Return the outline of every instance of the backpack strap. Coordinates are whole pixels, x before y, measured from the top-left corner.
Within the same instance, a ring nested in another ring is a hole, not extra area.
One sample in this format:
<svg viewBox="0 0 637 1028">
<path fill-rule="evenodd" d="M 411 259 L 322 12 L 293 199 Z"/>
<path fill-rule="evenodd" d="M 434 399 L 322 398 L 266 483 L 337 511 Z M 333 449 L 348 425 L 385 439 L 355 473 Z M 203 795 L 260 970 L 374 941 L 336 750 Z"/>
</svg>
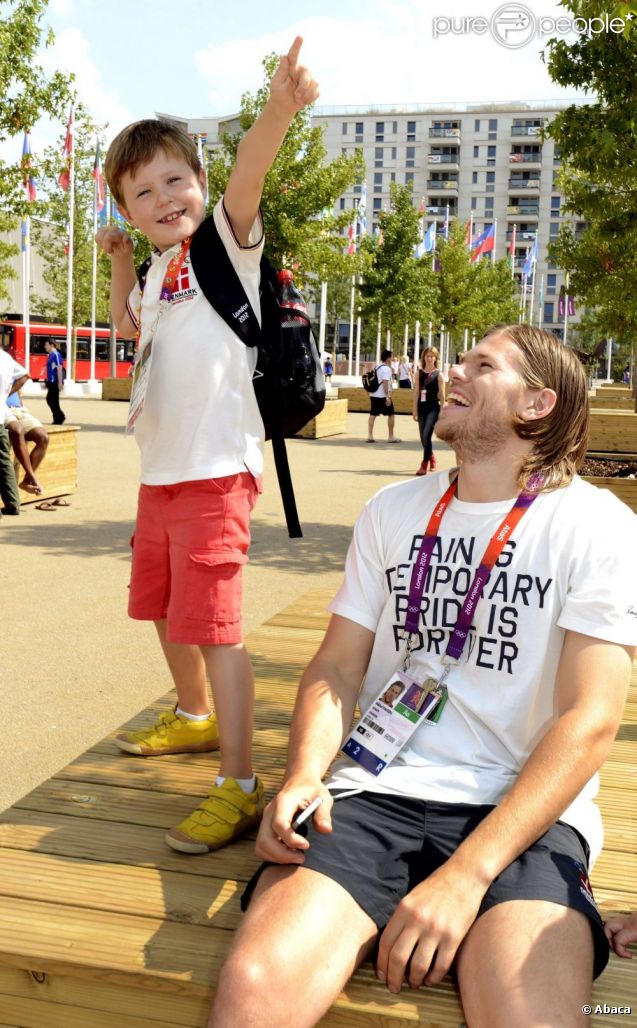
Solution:
<svg viewBox="0 0 637 1028">
<path fill-rule="evenodd" d="M 190 250 L 191 262 L 197 280 L 207 300 L 235 334 L 249 347 L 257 347 L 262 339 L 262 331 L 239 277 L 232 263 L 214 222 L 214 218 L 210 214 L 193 235 Z M 273 447 L 273 453 L 289 537 L 294 539 L 302 537 L 281 421 L 276 417 L 268 417 L 268 428 Z M 274 406 L 272 396 L 268 395 L 270 415 Z"/>
</svg>

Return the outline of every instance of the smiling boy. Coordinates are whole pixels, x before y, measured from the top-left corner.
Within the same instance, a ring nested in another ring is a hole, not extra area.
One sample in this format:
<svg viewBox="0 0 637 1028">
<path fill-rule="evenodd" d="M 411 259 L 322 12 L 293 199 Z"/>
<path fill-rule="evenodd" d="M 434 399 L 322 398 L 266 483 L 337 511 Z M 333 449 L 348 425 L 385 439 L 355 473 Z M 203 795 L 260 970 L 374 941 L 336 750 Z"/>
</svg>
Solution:
<svg viewBox="0 0 637 1028">
<path fill-rule="evenodd" d="M 241 575 L 250 542 L 249 519 L 259 490 L 263 466 L 264 429 L 251 383 L 257 356 L 230 329 L 202 295 L 190 261 L 189 243 L 205 216 L 204 175 L 192 139 L 168 121 L 145 120 L 128 126 L 112 141 L 104 171 L 112 193 L 127 220 L 149 238 L 155 250 L 144 282 L 137 283 L 131 237 L 112 225 L 97 232 L 98 243 L 112 257 L 111 306 L 114 323 L 124 337 L 138 336 L 138 353 L 152 353 L 147 389 L 133 430 L 141 452 L 141 482 L 133 548 L 129 616 L 154 622 L 177 693 L 178 705 L 145 730 L 121 733 L 116 741 L 123 751 L 141 756 L 220 749 L 220 772 L 209 797 L 165 838 L 173 849 L 194 854 L 219 848 L 257 824 L 263 805 L 263 784 L 253 775 L 251 746 L 254 685 L 251 664 L 243 642 L 241 616 Z M 259 268 L 264 240 L 259 206 L 265 177 L 296 113 L 316 98 L 319 91 L 309 71 L 297 63 L 302 41 L 298 36 L 272 78 L 269 98 L 260 116 L 242 139 L 224 196 L 212 212 L 217 230 L 255 312 L 259 313 Z M 211 712 L 206 677 L 210 678 L 215 710 Z"/>
</svg>

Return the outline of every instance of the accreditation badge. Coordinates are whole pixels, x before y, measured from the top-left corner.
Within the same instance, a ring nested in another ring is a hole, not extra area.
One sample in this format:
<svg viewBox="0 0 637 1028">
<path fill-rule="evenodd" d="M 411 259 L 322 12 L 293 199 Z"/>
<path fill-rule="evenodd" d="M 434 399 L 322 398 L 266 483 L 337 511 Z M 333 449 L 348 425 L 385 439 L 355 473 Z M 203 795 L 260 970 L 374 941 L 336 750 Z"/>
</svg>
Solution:
<svg viewBox="0 0 637 1028">
<path fill-rule="evenodd" d="M 438 722 L 447 699 L 447 688 L 441 681 L 429 677 L 421 684 L 404 671 L 397 671 L 390 678 L 371 705 L 362 715 L 342 747 L 343 753 L 361 765 L 370 773 L 376 776 L 393 760 L 416 730 L 424 722 L 433 725 Z"/>
<path fill-rule="evenodd" d="M 152 337 L 144 346 L 138 350 L 133 368 L 131 396 L 125 432 L 129 434 L 133 432 L 135 423 L 143 410 L 150 373 L 152 358 Z"/>
</svg>

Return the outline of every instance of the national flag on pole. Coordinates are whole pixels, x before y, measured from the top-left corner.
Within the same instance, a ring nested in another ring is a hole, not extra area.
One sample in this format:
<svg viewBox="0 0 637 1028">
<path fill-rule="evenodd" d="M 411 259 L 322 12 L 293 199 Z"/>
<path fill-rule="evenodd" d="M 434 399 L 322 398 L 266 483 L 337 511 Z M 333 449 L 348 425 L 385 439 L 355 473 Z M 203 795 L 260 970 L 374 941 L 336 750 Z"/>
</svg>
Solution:
<svg viewBox="0 0 637 1028">
<path fill-rule="evenodd" d="M 467 223 L 466 228 L 465 240 L 465 244 L 470 250 L 472 247 L 473 223 L 473 215 L 471 215 L 470 219 Z"/>
<path fill-rule="evenodd" d="M 449 231 L 449 203 L 446 206 L 446 212 L 444 224 L 443 229 L 443 234 L 446 241 L 448 239 Z"/>
<path fill-rule="evenodd" d="M 348 228 L 348 246 L 346 251 L 347 255 L 352 255 L 356 254 L 356 230 L 355 219 L 350 224 Z"/>
<path fill-rule="evenodd" d="M 367 198 L 366 181 L 364 180 L 361 187 L 361 193 L 357 209 L 358 220 L 361 228 L 361 235 L 367 235 L 367 227 L 366 210 Z"/>
<path fill-rule="evenodd" d="M 425 233 L 423 242 L 424 246 L 424 252 L 427 253 L 434 251 L 436 247 L 436 223 L 434 220 Z"/>
<path fill-rule="evenodd" d="M 379 224 L 376 224 L 374 231 L 374 235 L 373 237 L 375 246 L 381 246 L 383 241 L 383 233 L 381 228 Z"/>
<path fill-rule="evenodd" d="M 58 183 L 64 191 L 68 191 L 70 184 L 70 175 L 73 150 L 73 107 L 71 107 L 69 113 L 65 141 L 62 155 L 64 162 L 63 168 L 58 178 Z"/>
<path fill-rule="evenodd" d="M 28 244 L 29 224 L 27 219 L 23 219 L 21 222 L 21 252 L 23 253 L 27 250 Z"/>
<path fill-rule="evenodd" d="M 538 249 L 537 233 L 534 240 L 534 241 L 526 257 L 523 270 L 527 278 L 530 278 L 534 272 L 534 267 L 537 261 Z"/>
<path fill-rule="evenodd" d="M 426 209 L 425 200 L 424 196 L 422 196 L 420 202 L 418 210 L 419 215 L 421 215 L 421 216 L 425 213 Z"/>
<path fill-rule="evenodd" d="M 105 185 L 101 167 L 100 148 L 99 142 L 97 140 L 94 164 L 92 174 L 96 184 L 95 198 L 96 208 L 98 214 L 105 208 Z"/>
<path fill-rule="evenodd" d="M 30 138 L 29 133 L 25 131 L 24 136 L 22 156 L 23 185 L 29 202 L 35 201 L 36 197 L 36 190 L 35 181 L 32 174 Z"/>
<path fill-rule="evenodd" d="M 472 262 L 475 261 L 485 253 L 493 252 L 495 245 L 495 225 L 492 224 L 482 232 L 480 236 L 473 242 L 473 249 L 471 257 Z"/>
<path fill-rule="evenodd" d="M 516 225 L 514 224 L 513 226 L 509 252 L 513 262 L 515 257 L 516 239 Z"/>
</svg>

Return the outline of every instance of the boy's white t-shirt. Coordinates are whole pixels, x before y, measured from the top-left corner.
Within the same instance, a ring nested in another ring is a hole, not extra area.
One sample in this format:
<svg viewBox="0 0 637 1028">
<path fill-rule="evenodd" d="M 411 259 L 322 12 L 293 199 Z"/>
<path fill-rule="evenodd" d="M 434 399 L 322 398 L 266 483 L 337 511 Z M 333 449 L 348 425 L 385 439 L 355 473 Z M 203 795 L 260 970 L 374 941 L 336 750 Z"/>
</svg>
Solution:
<svg viewBox="0 0 637 1028">
<path fill-rule="evenodd" d="M 386 792 L 449 803 L 497 804 L 509 790 L 535 747 L 556 717 L 554 685 L 565 629 L 625 645 L 637 645 L 637 564 L 635 542 L 636 516 L 609 492 L 576 479 L 568 487 L 538 496 L 504 549 L 484 588 L 460 665 L 451 670 L 446 680 L 450 696 L 438 725 L 422 724 L 395 760 L 376 777 L 342 755 L 333 767 L 328 787 Z M 365 711 L 402 663 L 406 645 L 402 640 L 411 572 L 430 514 L 450 482 L 446 472 L 385 488 L 369 502 L 357 522 L 347 559 L 344 583 L 328 609 L 375 632 L 374 644 L 359 704 Z M 412 653 L 409 673 L 419 681 L 441 673 L 441 659 L 470 583 L 491 537 L 514 501 L 472 504 L 454 498 L 443 519 L 422 599 L 420 648 Z M 599 788 L 596 775 L 560 819 L 576 827 L 590 844 L 593 860 L 602 846 L 601 818 L 592 798 Z"/>
<path fill-rule="evenodd" d="M 247 347 L 206 300 L 198 284 L 188 255 L 180 272 L 170 307 L 160 318 L 153 339 L 152 367 L 143 410 L 135 425 L 135 436 L 141 452 L 141 483 L 149 485 L 167 485 L 185 481 L 222 477 L 248 470 L 256 477 L 263 473 L 264 428 L 251 382 L 257 359 L 256 349 Z M 238 243 L 220 199 L 213 211 L 214 222 L 258 320 L 261 316 L 259 295 L 260 265 L 264 239 L 260 215 L 253 227 L 247 248 Z M 142 321 L 141 347 L 146 343 L 158 311 L 159 295 L 169 261 L 180 250 L 178 245 L 154 257 L 142 292 L 137 284 L 128 298 L 128 310 L 134 322 Z"/>
</svg>

